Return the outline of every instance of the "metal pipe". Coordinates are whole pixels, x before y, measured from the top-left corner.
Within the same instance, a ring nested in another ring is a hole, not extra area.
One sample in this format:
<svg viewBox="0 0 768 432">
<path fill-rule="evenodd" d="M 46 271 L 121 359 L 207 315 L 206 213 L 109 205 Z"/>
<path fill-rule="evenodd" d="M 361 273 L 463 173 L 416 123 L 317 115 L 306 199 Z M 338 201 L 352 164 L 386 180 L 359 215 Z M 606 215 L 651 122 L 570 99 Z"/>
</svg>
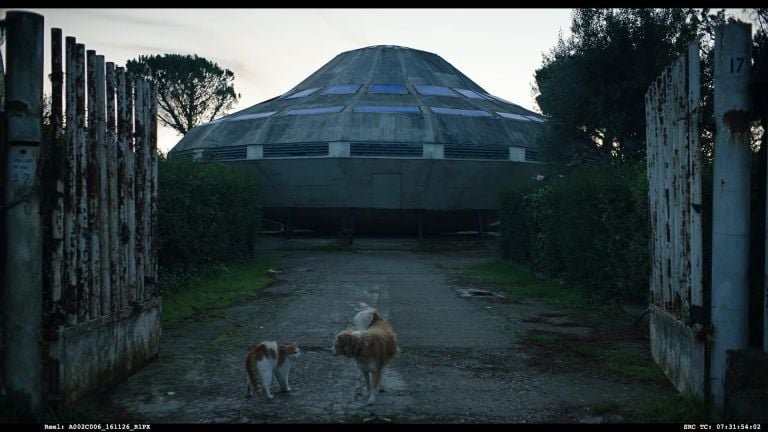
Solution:
<svg viewBox="0 0 768 432">
<path fill-rule="evenodd" d="M 86 146 L 87 150 L 87 160 L 86 164 L 87 178 L 87 198 L 88 236 L 86 240 L 89 244 L 88 263 L 89 284 L 88 282 L 89 311 L 92 318 L 100 316 L 101 298 L 100 233 L 99 202 L 99 166 L 98 161 L 99 147 L 97 143 L 97 133 L 96 120 L 98 109 L 96 105 L 96 54 L 94 50 L 87 50 L 87 118 L 88 122 Z"/>
<path fill-rule="evenodd" d="M 98 179 L 98 188 L 97 192 L 99 228 L 99 248 L 100 252 L 98 262 L 100 275 L 100 282 L 101 315 L 108 315 L 110 311 L 110 296 L 111 284 L 110 265 L 109 210 L 107 170 L 107 160 L 108 144 L 105 138 L 106 131 L 105 92 L 106 81 L 105 72 L 105 59 L 103 55 L 96 55 L 95 60 L 95 90 L 93 111 L 95 111 L 94 120 L 95 138 Z"/>
<path fill-rule="evenodd" d="M 117 182 L 119 257 L 119 266 L 118 270 L 119 278 L 118 290 L 119 300 L 117 304 L 118 310 L 126 307 L 127 277 L 127 244 L 130 233 L 127 228 L 126 183 L 126 155 L 128 148 L 125 138 L 128 126 L 126 121 L 127 113 L 126 89 L 125 85 L 126 77 L 124 68 L 118 67 L 116 71 L 117 105 L 117 133 L 116 138 L 117 160 Z"/>
<path fill-rule="evenodd" d="M 742 23 L 731 23 L 717 29 L 715 42 L 714 87 L 714 110 L 716 131 L 714 153 L 713 217 L 712 238 L 712 322 L 714 329 L 710 379 L 715 411 L 721 412 L 724 406 L 727 350 L 747 348 L 748 342 L 748 315 L 749 285 L 748 280 L 750 209 L 750 136 L 748 80 L 750 72 L 751 46 L 751 25 Z"/>
<path fill-rule="evenodd" d="M 109 243 L 110 281 L 110 308 L 113 313 L 119 310 L 120 279 L 119 275 L 120 267 L 120 252 L 118 205 L 118 187 L 117 164 L 118 156 L 116 122 L 116 81 L 115 66 L 113 62 L 106 62 L 106 100 L 107 118 L 105 140 L 106 146 L 105 153 L 107 162 L 109 229 Z"/>
<path fill-rule="evenodd" d="M 65 185 L 64 206 L 64 238 L 65 260 L 65 278 L 66 282 L 64 296 L 66 312 L 66 321 L 69 326 L 77 323 L 77 241 L 79 231 L 77 221 L 77 185 L 75 176 L 77 165 L 77 147 L 75 118 L 76 114 L 75 103 L 75 61 L 76 41 L 74 37 L 69 36 L 65 38 L 66 58 L 65 91 L 66 107 L 65 118 L 66 116 L 64 143 L 64 181 Z"/>
<path fill-rule="evenodd" d="M 63 75 L 62 29 L 52 27 L 51 32 L 51 122 L 52 136 L 49 150 L 50 169 L 48 174 L 52 179 L 53 193 L 51 216 L 51 249 L 50 256 L 51 310 L 55 316 L 59 308 L 62 295 L 64 261 L 63 237 L 64 233 L 64 209 L 63 198 L 64 194 L 63 157 L 64 152 L 62 139 L 63 129 Z"/>
<path fill-rule="evenodd" d="M 75 128 L 77 152 L 77 165 L 75 174 L 77 195 L 77 222 L 79 233 L 77 244 L 78 303 L 78 321 L 83 322 L 90 320 L 90 301 L 89 297 L 91 284 L 89 272 L 88 200 L 87 182 L 88 172 L 88 162 L 85 125 L 86 108 L 85 91 L 85 45 L 78 43 L 76 47 L 75 58 L 75 97 L 76 101 Z"/>
<path fill-rule="evenodd" d="M 123 138 L 124 143 L 126 170 L 125 169 L 126 201 L 126 222 L 127 244 L 127 259 L 126 263 L 127 277 L 127 300 L 129 305 L 133 305 L 137 301 L 136 290 L 136 223 L 135 200 L 135 161 L 133 140 L 134 111 L 135 106 L 134 101 L 133 77 L 126 73 L 125 87 L 127 108 L 125 121 L 126 127 Z"/>
<path fill-rule="evenodd" d="M 135 131 L 134 135 L 135 139 L 135 175 L 134 179 L 135 183 L 135 225 L 136 229 L 133 238 L 135 238 L 136 280 L 136 299 L 143 299 L 144 275 L 144 226 L 145 222 L 143 216 L 145 208 L 145 198 L 143 193 L 145 180 L 144 175 L 145 160 L 144 157 L 145 142 L 144 127 L 145 118 L 144 114 L 144 84 L 142 80 L 135 80 Z"/>
</svg>

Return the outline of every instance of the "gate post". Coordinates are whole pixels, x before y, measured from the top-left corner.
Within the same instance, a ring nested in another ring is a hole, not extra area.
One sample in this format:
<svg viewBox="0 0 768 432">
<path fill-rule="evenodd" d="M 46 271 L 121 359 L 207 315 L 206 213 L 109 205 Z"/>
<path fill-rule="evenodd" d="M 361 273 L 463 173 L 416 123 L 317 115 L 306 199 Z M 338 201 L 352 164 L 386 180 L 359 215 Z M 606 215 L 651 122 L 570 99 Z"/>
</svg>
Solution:
<svg viewBox="0 0 768 432">
<path fill-rule="evenodd" d="M 714 110 L 715 124 L 712 247 L 712 298 L 711 313 L 714 336 L 711 355 L 711 387 L 715 411 L 721 412 L 724 406 L 727 351 L 746 348 L 748 344 L 748 319 L 749 285 L 748 275 L 750 215 L 750 125 L 748 88 L 751 65 L 751 25 L 742 23 L 731 23 L 717 29 L 715 41 L 714 74 Z"/>
<path fill-rule="evenodd" d="M 44 18 L 40 14 L 10 11 L 6 13 L 7 45 L 6 105 L 7 121 L 7 150 L 4 209 L 6 218 L 5 234 L 7 241 L 4 317 L 6 344 L 4 352 L 4 376 L 7 388 L 28 399 L 31 414 L 39 413 L 41 402 L 41 355 L 38 343 L 42 309 L 42 240 L 40 210 L 40 194 L 37 164 L 42 138 L 43 34 Z"/>
</svg>

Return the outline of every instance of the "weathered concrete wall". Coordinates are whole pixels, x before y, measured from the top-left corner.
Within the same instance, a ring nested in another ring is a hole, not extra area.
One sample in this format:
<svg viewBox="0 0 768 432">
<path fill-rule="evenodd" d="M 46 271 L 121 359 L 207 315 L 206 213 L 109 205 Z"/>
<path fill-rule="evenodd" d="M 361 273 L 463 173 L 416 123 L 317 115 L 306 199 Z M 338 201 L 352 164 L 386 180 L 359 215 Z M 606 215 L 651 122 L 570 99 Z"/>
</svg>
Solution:
<svg viewBox="0 0 768 432">
<path fill-rule="evenodd" d="M 428 232 L 476 230 L 478 221 L 474 210 L 483 210 L 485 223 L 492 222 L 498 209 L 498 196 L 501 189 L 530 181 L 542 168 L 539 163 L 487 160 L 466 160 L 324 157 L 316 158 L 251 160 L 226 162 L 231 165 L 256 172 L 261 182 L 261 196 L 266 218 L 273 221 L 286 222 L 293 207 L 295 227 L 334 231 L 339 222 L 339 210 L 355 208 L 355 233 L 406 234 L 417 233 L 419 224 Z"/>
<path fill-rule="evenodd" d="M 375 208 L 445 210 L 498 209 L 498 194 L 501 188 L 528 181 L 542 169 L 541 164 L 506 161 L 362 158 L 301 158 L 240 161 L 232 161 L 227 164 L 255 171 L 260 176 L 262 188 L 262 203 L 266 207 L 333 208 Z M 382 200 L 376 197 L 381 191 L 374 194 L 374 181 L 377 175 L 400 175 L 400 200 Z"/>
<path fill-rule="evenodd" d="M 654 359 L 677 389 L 683 394 L 690 394 L 701 398 L 704 397 L 705 371 L 704 343 L 698 340 L 691 329 L 663 310 L 655 306 L 651 306 L 650 323 L 650 334 L 652 355 Z"/>
<path fill-rule="evenodd" d="M 68 404 L 92 392 L 103 388 L 128 375 L 158 355 L 161 332 L 160 318 L 161 312 L 161 300 L 158 296 L 133 309 L 124 309 L 121 313 L 103 317 L 72 327 L 66 328 L 61 336 L 59 369 L 61 392 L 64 398 L 63 403 Z"/>
<path fill-rule="evenodd" d="M 725 416 L 727 421 L 733 421 L 755 423 L 768 423 L 768 354 L 755 349 L 728 351 L 728 363 L 725 382 Z"/>
</svg>

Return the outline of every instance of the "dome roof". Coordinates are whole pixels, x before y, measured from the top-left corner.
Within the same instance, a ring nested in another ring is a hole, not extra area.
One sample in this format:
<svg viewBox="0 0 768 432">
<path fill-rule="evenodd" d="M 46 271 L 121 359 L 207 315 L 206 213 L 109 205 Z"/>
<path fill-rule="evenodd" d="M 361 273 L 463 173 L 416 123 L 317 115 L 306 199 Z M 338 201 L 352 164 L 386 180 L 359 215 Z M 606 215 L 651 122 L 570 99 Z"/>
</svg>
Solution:
<svg viewBox="0 0 768 432">
<path fill-rule="evenodd" d="M 535 139 L 541 132 L 542 116 L 490 94 L 438 55 L 410 48 L 387 45 L 378 45 L 341 53 L 295 87 L 284 94 L 190 130 L 171 152 L 263 145 L 266 151 L 269 146 L 290 144 L 310 146 L 314 143 L 344 142 L 367 143 L 371 145 L 411 144 L 434 144 L 457 145 L 464 147 L 493 146 L 536 147 Z"/>
</svg>

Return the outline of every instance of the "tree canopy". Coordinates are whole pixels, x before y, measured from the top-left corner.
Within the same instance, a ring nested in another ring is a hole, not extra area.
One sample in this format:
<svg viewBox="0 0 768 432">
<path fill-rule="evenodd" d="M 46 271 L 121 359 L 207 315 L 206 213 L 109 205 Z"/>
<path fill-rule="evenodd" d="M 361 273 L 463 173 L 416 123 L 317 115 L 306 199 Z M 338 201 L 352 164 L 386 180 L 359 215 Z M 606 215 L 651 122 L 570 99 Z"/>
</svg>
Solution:
<svg viewBox="0 0 768 432">
<path fill-rule="evenodd" d="M 165 54 L 163 55 L 140 56 L 136 59 L 129 60 L 126 65 L 128 72 L 156 84 L 158 92 L 158 117 L 161 122 L 182 134 L 186 134 L 190 129 L 203 122 L 210 121 L 231 109 L 241 96 L 233 90 L 234 72 L 222 68 L 217 64 L 196 55 Z"/>
<path fill-rule="evenodd" d="M 712 13 L 707 9 L 576 9 L 572 15 L 571 36 L 567 39 L 560 37 L 557 44 L 543 59 L 542 66 L 535 72 L 537 103 L 544 114 L 549 117 L 548 128 L 542 143 L 543 155 L 551 161 L 567 164 L 575 164 L 599 160 L 630 161 L 643 159 L 645 152 L 645 94 L 649 86 L 660 73 L 695 40 L 701 40 L 702 66 L 702 95 L 705 112 L 711 109 L 712 55 L 711 43 L 716 25 L 726 22 L 724 11 Z"/>
</svg>

